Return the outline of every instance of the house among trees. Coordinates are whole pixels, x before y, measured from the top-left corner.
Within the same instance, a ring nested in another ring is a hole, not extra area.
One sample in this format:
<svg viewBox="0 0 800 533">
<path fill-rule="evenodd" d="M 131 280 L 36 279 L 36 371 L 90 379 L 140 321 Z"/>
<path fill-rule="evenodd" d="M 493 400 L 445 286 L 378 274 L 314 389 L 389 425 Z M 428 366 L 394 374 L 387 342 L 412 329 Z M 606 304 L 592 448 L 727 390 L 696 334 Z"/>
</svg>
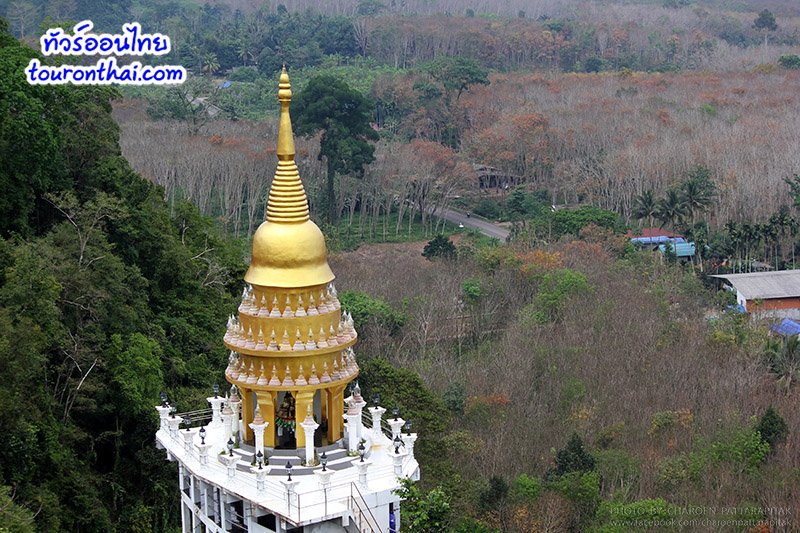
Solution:
<svg viewBox="0 0 800 533">
<path fill-rule="evenodd" d="M 656 246 L 668 243 L 685 243 L 686 241 L 683 236 L 677 234 L 661 228 L 645 228 L 635 231 L 628 231 L 625 236 L 630 239 L 631 243 L 637 246 L 646 247 L 651 247 L 654 251 Z"/>
<path fill-rule="evenodd" d="M 524 177 L 511 174 L 491 166 L 473 164 L 473 168 L 476 173 L 478 180 L 479 190 L 485 190 L 494 189 L 507 190 L 524 182 Z"/>
<path fill-rule="evenodd" d="M 736 293 L 737 304 L 743 307 L 745 311 L 756 317 L 770 317 L 800 319 L 800 270 L 784 270 L 780 271 L 717 275 L 712 276 L 721 280 L 725 286 Z"/>
</svg>

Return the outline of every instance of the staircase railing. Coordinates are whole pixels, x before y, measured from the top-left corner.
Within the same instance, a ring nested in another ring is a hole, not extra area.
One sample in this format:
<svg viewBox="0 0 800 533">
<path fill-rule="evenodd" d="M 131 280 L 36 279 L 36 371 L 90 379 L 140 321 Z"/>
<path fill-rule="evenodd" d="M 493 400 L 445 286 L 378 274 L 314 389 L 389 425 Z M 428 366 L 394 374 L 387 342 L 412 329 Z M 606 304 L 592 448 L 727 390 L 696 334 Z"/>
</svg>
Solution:
<svg viewBox="0 0 800 533">
<path fill-rule="evenodd" d="M 351 483 L 351 493 L 349 501 L 351 513 L 357 521 L 357 527 L 361 533 L 381 533 L 381 529 L 376 520 L 369 507 L 366 503 L 358 487 L 355 483 Z"/>
</svg>

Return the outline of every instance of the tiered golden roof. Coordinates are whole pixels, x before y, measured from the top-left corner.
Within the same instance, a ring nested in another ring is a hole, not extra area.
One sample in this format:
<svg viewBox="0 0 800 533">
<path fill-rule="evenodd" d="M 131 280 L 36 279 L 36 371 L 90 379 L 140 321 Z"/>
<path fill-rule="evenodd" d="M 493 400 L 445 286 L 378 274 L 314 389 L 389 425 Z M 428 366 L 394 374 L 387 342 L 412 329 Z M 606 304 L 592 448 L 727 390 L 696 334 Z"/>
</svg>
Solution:
<svg viewBox="0 0 800 533">
<path fill-rule="evenodd" d="M 312 406 L 318 407 L 322 419 L 328 421 L 328 441 L 338 440 L 341 432 L 344 387 L 359 373 L 351 347 L 357 340 L 352 318 L 342 314 L 333 281 L 334 276 L 328 264 L 324 235 L 309 217 L 308 200 L 294 159 L 295 153 L 289 109 L 292 94 L 288 75 L 284 67 L 280 77 L 278 97 L 281 106 L 277 148 L 278 165 L 269 194 L 266 218 L 254 235 L 251 264 L 244 278 L 248 285 L 244 292 L 238 318 L 231 317 L 224 341 L 232 353 L 225 377 L 242 391 L 244 427 L 253 420 L 256 401 L 265 420 L 273 426 L 279 393 L 289 391 L 296 400 L 296 413 L 305 413 Z M 275 446 L 274 426 L 265 436 L 266 446 Z M 301 430 L 297 435 L 298 448 L 305 442 Z"/>
</svg>

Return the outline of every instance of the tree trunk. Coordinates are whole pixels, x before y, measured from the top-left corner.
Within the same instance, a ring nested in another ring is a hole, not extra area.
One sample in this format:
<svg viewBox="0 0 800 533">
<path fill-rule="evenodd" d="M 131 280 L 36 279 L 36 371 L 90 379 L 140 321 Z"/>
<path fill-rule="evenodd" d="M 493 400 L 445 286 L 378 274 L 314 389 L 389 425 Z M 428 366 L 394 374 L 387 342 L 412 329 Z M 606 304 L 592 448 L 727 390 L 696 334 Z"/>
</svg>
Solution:
<svg viewBox="0 0 800 533">
<path fill-rule="evenodd" d="M 327 161 L 327 188 L 326 192 L 327 200 L 328 223 L 335 224 L 336 220 L 336 207 L 334 183 L 335 177 L 335 171 L 332 158 L 328 156 Z"/>
</svg>

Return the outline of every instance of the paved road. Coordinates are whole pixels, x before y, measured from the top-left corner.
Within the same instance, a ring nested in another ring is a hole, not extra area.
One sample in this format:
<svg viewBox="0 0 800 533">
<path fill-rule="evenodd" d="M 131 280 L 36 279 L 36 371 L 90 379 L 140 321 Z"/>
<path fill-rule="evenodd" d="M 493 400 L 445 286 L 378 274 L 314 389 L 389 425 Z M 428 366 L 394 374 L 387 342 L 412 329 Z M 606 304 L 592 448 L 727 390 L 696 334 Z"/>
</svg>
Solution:
<svg viewBox="0 0 800 533">
<path fill-rule="evenodd" d="M 462 212 L 450 209 L 439 209 L 437 215 L 457 225 L 462 224 L 466 227 L 475 229 L 484 235 L 505 242 L 510 232 L 505 228 L 475 216 L 468 217 Z"/>
</svg>

